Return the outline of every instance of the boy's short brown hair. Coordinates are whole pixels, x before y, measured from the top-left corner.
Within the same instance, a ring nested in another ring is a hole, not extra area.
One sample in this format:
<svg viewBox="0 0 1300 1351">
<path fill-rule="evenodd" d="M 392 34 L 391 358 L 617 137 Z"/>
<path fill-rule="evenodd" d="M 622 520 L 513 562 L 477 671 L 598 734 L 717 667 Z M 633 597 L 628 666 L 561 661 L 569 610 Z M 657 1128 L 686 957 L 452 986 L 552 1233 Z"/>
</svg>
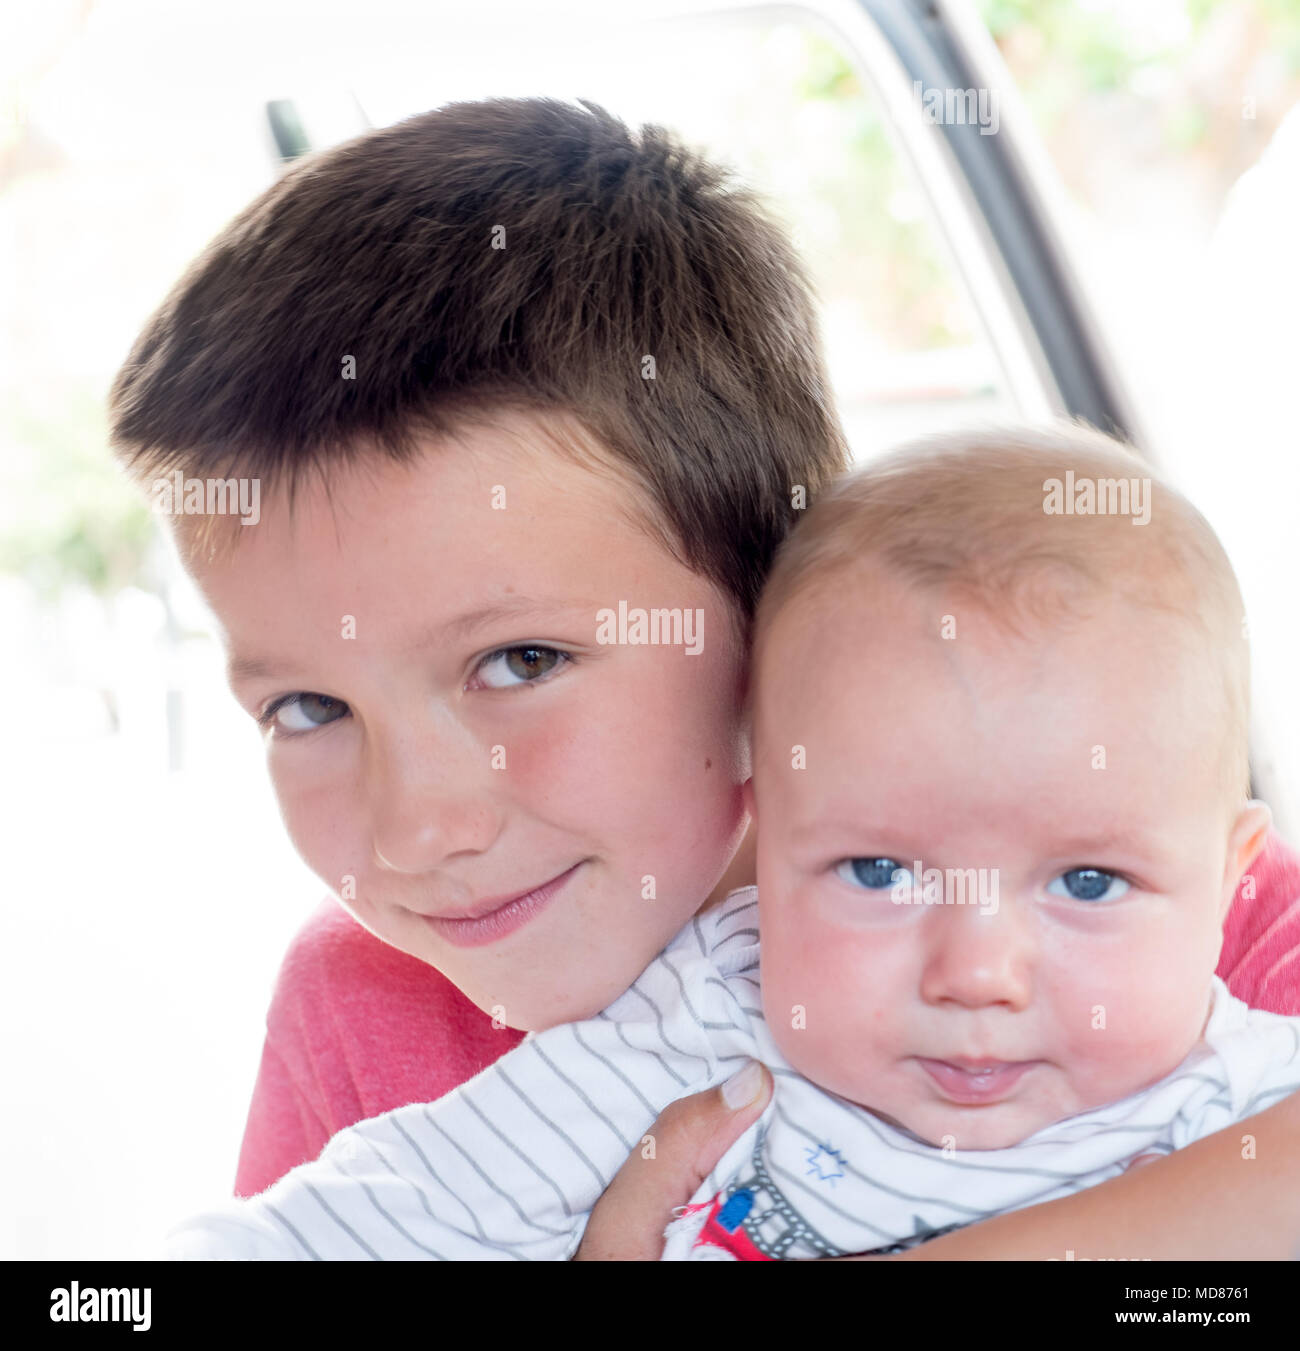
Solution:
<svg viewBox="0 0 1300 1351">
<path fill-rule="evenodd" d="M 121 462 L 143 483 L 180 471 L 188 478 L 251 477 L 292 492 L 302 477 L 369 453 L 411 460 L 422 437 L 441 437 L 509 408 L 572 421 L 646 491 L 657 525 L 685 563 L 717 584 L 749 619 L 777 546 L 793 521 L 792 492 L 801 484 L 810 498 L 847 460 L 828 384 L 807 278 L 795 252 L 752 192 L 655 125 L 634 133 L 599 106 L 540 98 L 454 103 L 307 158 L 242 212 L 189 269 L 142 331 L 111 389 L 111 442 Z M 355 358 L 355 378 L 344 378 L 344 357 Z"/>
</svg>

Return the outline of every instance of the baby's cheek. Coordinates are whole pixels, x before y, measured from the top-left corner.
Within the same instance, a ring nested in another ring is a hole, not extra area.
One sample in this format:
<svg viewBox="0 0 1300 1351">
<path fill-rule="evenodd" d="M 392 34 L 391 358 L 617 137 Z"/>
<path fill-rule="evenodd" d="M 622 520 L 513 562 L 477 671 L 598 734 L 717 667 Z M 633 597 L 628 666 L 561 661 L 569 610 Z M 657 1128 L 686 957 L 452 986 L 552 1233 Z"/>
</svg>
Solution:
<svg viewBox="0 0 1300 1351">
<path fill-rule="evenodd" d="M 763 931 L 762 982 L 764 1012 L 771 1032 L 780 1049 L 792 1066 L 809 1078 L 819 1078 L 828 1042 L 832 1040 L 837 1022 L 834 1003 L 825 997 L 825 987 L 814 977 L 817 973 L 809 947 L 780 923 L 764 920 L 759 924 Z"/>
<path fill-rule="evenodd" d="M 1209 987 L 1191 974 L 1177 978 L 1177 962 L 1166 966 L 1156 965 L 1129 980 L 1078 988 L 1069 1001 L 1057 1007 L 1065 1038 L 1062 1057 L 1079 1100 L 1073 1110 L 1082 1112 L 1129 1095 L 1170 1073 L 1189 1052 L 1201 1029 Z"/>
<path fill-rule="evenodd" d="M 879 1045 L 890 1038 L 891 1017 L 889 992 L 877 989 L 870 975 L 872 967 L 857 950 L 858 943 L 842 934 L 792 936 L 784 932 L 772 943 L 765 932 L 763 964 L 764 1004 L 772 1033 L 787 1060 L 804 1075 L 832 1091 L 856 1101 L 867 1100 L 881 1060 Z"/>
</svg>

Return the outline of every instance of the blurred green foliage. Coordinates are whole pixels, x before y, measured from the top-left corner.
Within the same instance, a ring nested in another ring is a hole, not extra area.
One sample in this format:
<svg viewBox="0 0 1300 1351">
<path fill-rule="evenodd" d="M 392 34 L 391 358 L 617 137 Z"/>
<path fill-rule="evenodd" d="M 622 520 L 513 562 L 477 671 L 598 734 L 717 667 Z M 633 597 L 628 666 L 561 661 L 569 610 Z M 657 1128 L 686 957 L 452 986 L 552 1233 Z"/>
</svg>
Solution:
<svg viewBox="0 0 1300 1351">
<path fill-rule="evenodd" d="M 839 294 L 854 296 L 865 325 L 905 352 L 971 344 L 973 319 L 905 165 L 899 161 L 881 114 L 836 44 L 805 28 L 800 96 L 822 106 L 848 156 L 820 170 L 810 192 L 835 223 L 817 245 L 820 266 L 836 277 Z M 105 595 L 129 583 L 157 589 L 149 566 L 157 526 L 142 496 L 117 469 L 105 447 L 105 412 L 97 395 L 79 387 L 60 389 L 52 382 L 37 396 L 9 390 L 0 413 L 0 569 L 24 576 L 48 599 L 75 582 Z M 1144 73 L 1179 72 L 1208 43 L 1227 12 L 1247 35 L 1247 54 L 1281 64 L 1288 77 L 1300 77 L 1300 0 L 1183 0 L 1184 24 L 1153 25 L 1140 0 L 1121 8 L 1069 0 L 976 0 L 1045 137 L 1087 98 L 1133 97 Z M 1258 150 L 1241 139 L 1241 111 L 1212 78 L 1197 85 L 1178 84 L 1154 114 L 1169 151 L 1220 150 L 1219 172 L 1226 186 Z"/>
<path fill-rule="evenodd" d="M 1168 24 L 1164 31 L 1146 21 L 1141 0 L 1108 7 L 1071 0 L 978 0 L 978 10 L 1003 53 L 1042 132 L 1049 135 L 1061 117 L 1083 96 L 1130 89 L 1138 72 L 1152 68 L 1183 69 L 1210 32 L 1211 24 L 1230 16 L 1253 35 L 1258 47 L 1281 61 L 1287 76 L 1300 77 L 1300 0 L 1182 0 L 1183 25 Z M 1207 89 L 1199 99 L 1182 94 L 1179 106 L 1165 110 L 1161 118 L 1170 150 L 1185 150 L 1211 139 L 1215 131 Z"/>
<path fill-rule="evenodd" d="M 978 9 L 1003 54 L 1040 132 L 1047 140 L 1072 116 L 1076 137 L 1061 154 L 1067 162 L 1079 152 L 1079 112 L 1116 101 L 1137 133 L 1139 116 L 1149 123 L 1169 157 L 1202 152 L 1223 193 L 1254 159 L 1300 88 L 1291 84 L 1300 74 L 1300 0 L 1184 0 L 1183 5 L 1144 11 L 1142 0 L 1108 5 L 1069 0 L 978 0 Z M 866 322 L 902 350 L 923 351 L 972 342 L 972 317 L 952 285 L 952 274 L 938 236 L 915 205 L 910 172 L 899 160 L 883 120 L 840 47 L 810 30 L 804 30 L 804 70 L 798 87 L 803 98 L 834 107 L 853 166 L 843 165 L 816 185 L 817 196 L 835 211 L 842 233 L 824 263 L 859 300 Z M 1273 86 L 1273 103 L 1243 136 L 1241 98 L 1277 75 L 1258 67 L 1282 61 L 1282 87 Z M 1218 51 L 1225 18 L 1231 20 L 1232 51 Z M 1127 155 L 1127 147 L 1096 143 L 1098 156 Z M 1216 56 L 1229 67 L 1216 79 Z"/>
<path fill-rule="evenodd" d="M 1270 49 L 1284 58 L 1291 74 L 1300 74 L 1300 0 L 1236 0 L 1240 4 L 1244 4 L 1256 14 L 1267 29 Z M 1203 28 L 1215 10 L 1223 8 L 1224 0 L 1184 0 L 1189 14 L 1198 31 Z"/>
<path fill-rule="evenodd" d="M 1034 47 L 1052 53 L 1074 72 L 1081 87 L 1095 91 L 1115 89 L 1127 81 L 1144 56 L 1135 45 L 1131 30 L 1122 25 L 1113 13 L 1078 4 L 1078 0 L 980 0 L 979 10 L 995 40 L 1001 44 L 1018 32 L 1030 31 L 1034 37 Z"/>
<path fill-rule="evenodd" d="M 53 599 L 67 586 L 77 582 L 104 596 L 128 584 L 150 585 L 148 562 L 157 525 L 143 495 L 128 482 L 106 451 L 105 411 L 99 399 L 88 390 L 70 391 L 38 410 L 21 398 L 11 399 L 0 421 L 0 443 L 4 448 L 3 482 L 7 510 L 0 517 L 0 570 L 24 577 L 45 601 Z"/>
<path fill-rule="evenodd" d="M 796 84 L 798 95 L 809 102 L 822 102 L 838 108 L 842 140 L 851 158 L 817 184 L 817 197 L 835 211 L 842 230 L 827 264 L 846 291 L 856 296 L 871 329 L 890 336 L 891 346 L 918 351 L 967 344 L 974 339 L 964 299 L 953 289 L 952 271 L 914 185 L 909 168 L 899 159 L 874 97 L 868 97 L 842 49 L 813 29 L 803 29 L 804 69 Z"/>
</svg>

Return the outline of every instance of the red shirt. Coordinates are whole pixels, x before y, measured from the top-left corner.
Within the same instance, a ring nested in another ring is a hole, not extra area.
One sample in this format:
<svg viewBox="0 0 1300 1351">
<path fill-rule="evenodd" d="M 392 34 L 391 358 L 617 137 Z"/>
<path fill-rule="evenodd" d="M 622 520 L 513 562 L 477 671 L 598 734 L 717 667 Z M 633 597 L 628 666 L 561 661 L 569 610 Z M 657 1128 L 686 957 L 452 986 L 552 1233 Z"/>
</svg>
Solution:
<svg viewBox="0 0 1300 1351">
<path fill-rule="evenodd" d="M 235 1193 L 245 1197 L 264 1189 L 298 1164 L 315 1158 L 331 1136 L 346 1126 L 412 1102 L 433 1100 L 460 1084 L 522 1040 L 522 1032 L 498 1028 L 435 969 L 369 935 L 331 897 L 313 912 L 290 946 L 279 973 L 267 1019 L 267 1035 L 240 1156 Z M 1300 858 L 1273 833 L 1246 878 L 1229 913 L 1218 971 L 1233 993 L 1255 1008 L 1300 1015 Z"/>
</svg>

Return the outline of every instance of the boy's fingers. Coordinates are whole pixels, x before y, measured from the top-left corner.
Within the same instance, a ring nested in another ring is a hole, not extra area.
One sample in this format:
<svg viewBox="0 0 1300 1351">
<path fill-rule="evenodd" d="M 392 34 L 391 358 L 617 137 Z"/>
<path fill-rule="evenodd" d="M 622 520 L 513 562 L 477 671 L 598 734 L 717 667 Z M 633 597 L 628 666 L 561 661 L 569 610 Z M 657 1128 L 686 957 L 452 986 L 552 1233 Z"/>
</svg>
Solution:
<svg viewBox="0 0 1300 1351">
<path fill-rule="evenodd" d="M 664 1245 L 664 1233 L 676 1207 L 686 1204 L 725 1152 L 761 1114 L 770 1099 L 773 1081 L 769 1072 L 757 1062 L 752 1062 L 723 1085 L 679 1100 L 665 1109 L 631 1154 L 593 1210 L 575 1260 L 659 1261 Z"/>
</svg>

